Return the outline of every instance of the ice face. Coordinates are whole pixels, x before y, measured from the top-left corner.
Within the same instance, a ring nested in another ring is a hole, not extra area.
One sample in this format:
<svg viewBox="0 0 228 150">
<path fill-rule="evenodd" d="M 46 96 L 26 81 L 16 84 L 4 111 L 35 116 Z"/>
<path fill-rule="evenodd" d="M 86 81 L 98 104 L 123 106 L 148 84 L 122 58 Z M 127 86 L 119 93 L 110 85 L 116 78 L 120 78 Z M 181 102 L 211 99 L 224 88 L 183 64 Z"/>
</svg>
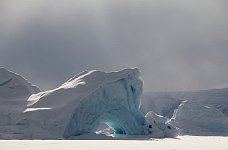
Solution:
<svg viewBox="0 0 228 150">
<path fill-rule="evenodd" d="M 143 127 L 144 123 L 144 118 L 139 112 L 140 96 L 142 92 L 142 81 L 139 77 L 137 72 L 129 75 L 127 77 L 114 82 L 111 82 L 101 86 L 89 95 L 83 99 L 78 107 L 74 111 L 68 123 L 64 132 L 64 137 L 68 137 L 74 135 L 78 135 L 91 132 L 95 132 L 100 123 L 105 123 L 115 130 L 115 134 L 134 135 L 143 135 L 144 133 Z"/>
</svg>

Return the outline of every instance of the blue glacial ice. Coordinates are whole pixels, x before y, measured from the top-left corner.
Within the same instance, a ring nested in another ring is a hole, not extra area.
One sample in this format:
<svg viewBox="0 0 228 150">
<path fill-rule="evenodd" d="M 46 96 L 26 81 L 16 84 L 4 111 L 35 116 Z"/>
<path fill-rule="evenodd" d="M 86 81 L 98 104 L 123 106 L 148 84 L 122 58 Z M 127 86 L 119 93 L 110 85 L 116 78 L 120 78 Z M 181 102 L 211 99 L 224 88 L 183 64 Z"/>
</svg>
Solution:
<svg viewBox="0 0 228 150">
<path fill-rule="evenodd" d="M 134 135 L 144 135 L 144 127 L 145 121 L 143 116 L 139 112 L 140 96 L 142 92 L 143 81 L 139 78 L 139 74 L 136 70 L 132 73 L 127 75 L 123 78 L 119 79 L 114 82 L 108 82 L 102 85 L 83 99 L 79 105 L 75 109 L 71 116 L 71 118 L 67 124 L 64 133 L 64 137 L 68 137 L 74 135 L 79 135 L 84 133 L 95 132 L 98 127 L 102 122 L 110 126 L 115 132 L 115 134 Z"/>
</svg>

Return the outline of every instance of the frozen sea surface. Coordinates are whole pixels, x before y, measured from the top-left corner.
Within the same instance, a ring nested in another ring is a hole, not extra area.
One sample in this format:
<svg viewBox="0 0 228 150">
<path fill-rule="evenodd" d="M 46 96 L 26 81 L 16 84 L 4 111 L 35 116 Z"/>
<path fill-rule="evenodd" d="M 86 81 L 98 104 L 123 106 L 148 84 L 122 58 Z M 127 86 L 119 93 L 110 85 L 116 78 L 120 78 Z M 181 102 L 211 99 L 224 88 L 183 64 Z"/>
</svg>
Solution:
<svg viewBox="0 0 228 150">
<path fill-rule="evenodd" d="M 214 136 L 205 137 L 201 136 L 180 136 L 175 139 L 165 138 L 167 139 L 161 139 L 139 140 L 0 140 L 0 150 L 49 150 L 53 149 L 58 150 L 76 150 L 74 149 L 87 150 L 93 149 L 100 150 L 123 150 L 121 149 L 128 150 L 149 150 L 153 149 L 158 150 L 228 150 L 228 137 Z"/>
</svg>

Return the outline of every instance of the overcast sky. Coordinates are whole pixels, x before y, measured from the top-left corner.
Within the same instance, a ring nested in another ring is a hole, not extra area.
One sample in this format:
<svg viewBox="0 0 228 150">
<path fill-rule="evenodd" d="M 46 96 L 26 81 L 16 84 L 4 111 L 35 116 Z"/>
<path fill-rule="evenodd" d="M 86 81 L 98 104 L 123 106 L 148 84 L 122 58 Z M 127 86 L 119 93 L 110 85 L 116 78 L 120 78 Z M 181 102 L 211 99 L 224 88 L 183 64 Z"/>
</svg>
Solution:
<svg viewBox="0 0 228 150">
<path fill-rule="evenodd" d="M 125 68 L 138 67 L 141 71 L 145 82 L 144 91 L 163 91 L 204 89 L 228 87 L 228 0 L 115 0 L 0 0 L 0 67 L 4 67 L 12 71 L 19 73 L 44 90 L 55 88 L 76 74 L 84 70 L 102 70 L 107 71 L 120 70 Z"/>
</svg>

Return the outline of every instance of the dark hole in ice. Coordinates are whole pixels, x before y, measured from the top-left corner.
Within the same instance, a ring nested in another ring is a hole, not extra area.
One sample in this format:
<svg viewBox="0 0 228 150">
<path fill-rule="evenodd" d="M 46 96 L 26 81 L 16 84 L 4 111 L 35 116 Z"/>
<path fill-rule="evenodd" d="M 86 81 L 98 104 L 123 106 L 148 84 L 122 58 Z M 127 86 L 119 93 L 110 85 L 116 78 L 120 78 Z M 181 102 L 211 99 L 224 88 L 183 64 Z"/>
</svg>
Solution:
<svg viewBox="0 0 228 150">
<path fill-rule="evenodd" d="M 135 93 L 136 90 L 135 89 L 132 85 L 131 88 L 132 93 Z"/>
</svg>

